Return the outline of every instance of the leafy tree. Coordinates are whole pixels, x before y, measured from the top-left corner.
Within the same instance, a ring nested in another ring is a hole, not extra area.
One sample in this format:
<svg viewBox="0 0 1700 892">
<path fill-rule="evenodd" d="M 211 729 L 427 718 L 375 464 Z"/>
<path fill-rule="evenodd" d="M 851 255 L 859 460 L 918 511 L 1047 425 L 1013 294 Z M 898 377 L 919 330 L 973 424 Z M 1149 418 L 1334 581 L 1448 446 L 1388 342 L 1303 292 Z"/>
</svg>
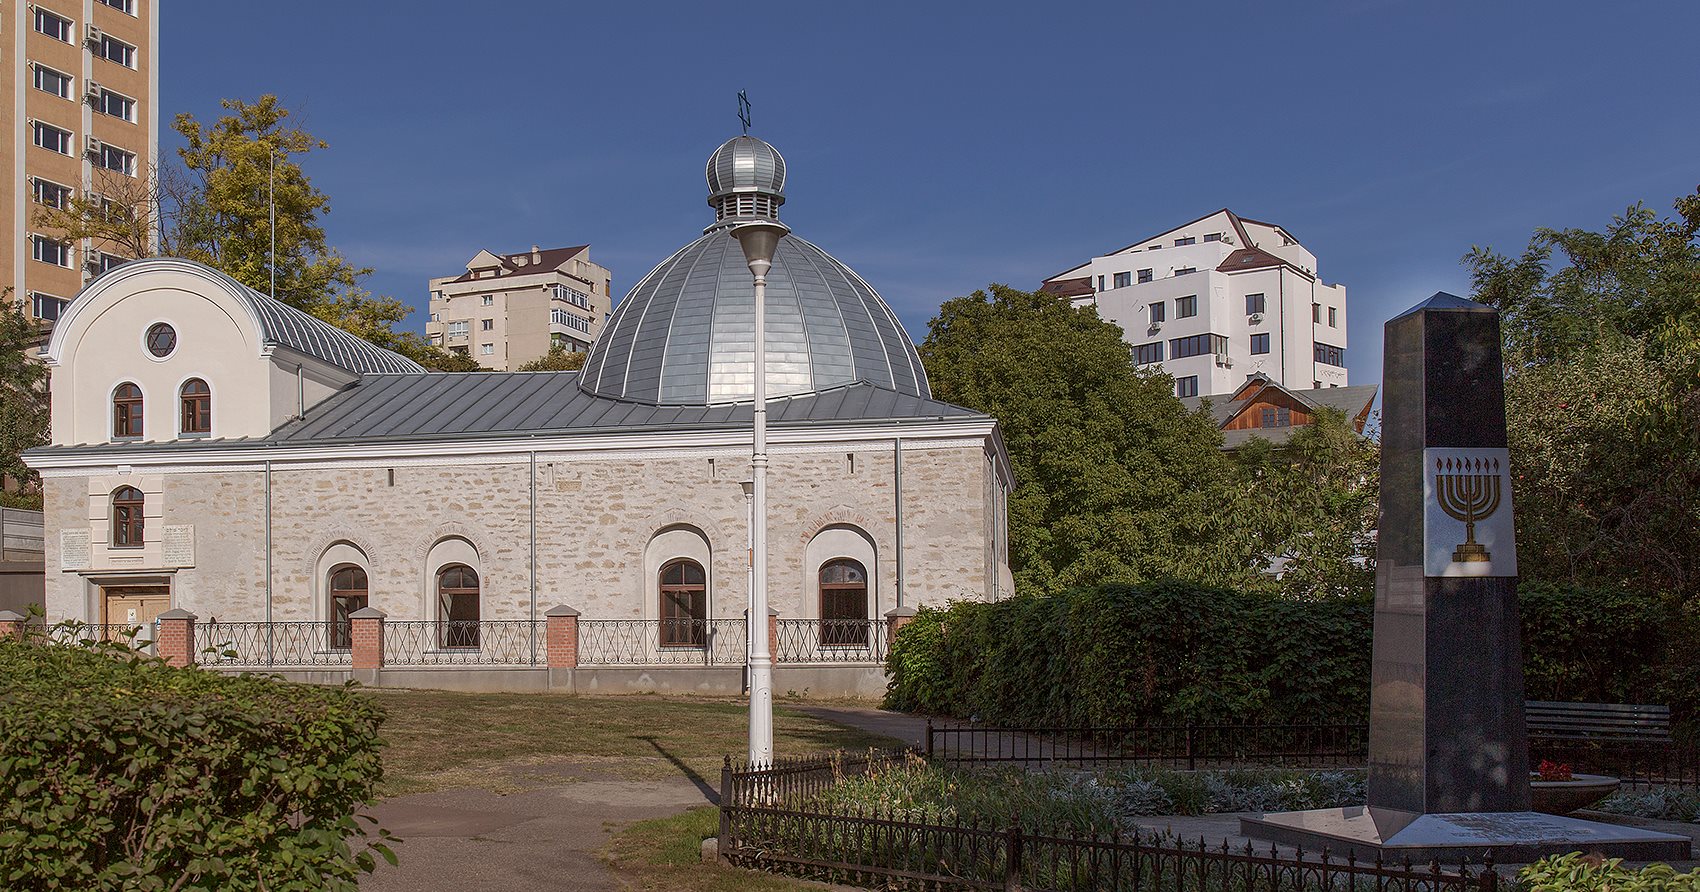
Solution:
<svg viewBox="0 0 1700 892">
<path fill-rule="evenodd" d="M 48 442 L 48 371 L 34 356 L 44 335 L 41 326 L 24 314 L 21 307 L 10 298 L 10 288 L 0 295 L 0 481 L 4 482 L 0 503 L 13 507 L 39 508 L 41 504 L 39 476 L 19 458 L 22 451 Z"/>
<path fill-rule="evenodd" d="M 1375 544 L 1373 533 L 1378 522 L 1379 451 L 1375 442 L 1360 435 L 1342 412 L 1324 407 L 1311 424 L 1293 428 L 1289 440 L 1278 446 L 1256 437 L 1237 449 L 1234 456 L 1246 498 L 1242 515 L 1259 543 L 1259 552 L 1278 564 L 1281 574 L 1277 589 L 1285 596 L 1303 600 L 1369 596 L 1373 591 Z"/>
<path fill-rule="evenodd" d="M 412 310 L 394 297 L 374 296 L 360 284 L 372 271 L 354 265 L 328 243 L 321 218 L 331 209 L 328 196 L 312 185 L 297 159 L 328 145 L 290 122 L 290 111 L 268 93 L 252 103 L 227 98 L 220 103 L 228 113 L 205 125 L 188 113 L 179 114 L 172 125 L 186 143 L 177 151 L 183 168 L 164 167 L 148 182 L 102 172 L 97 195 L 75 197 L 62 208 L 41 208 L 35 223 L 70 238 L 90 238 L 137 258 L 154 253 L 153 232 L 158 230 L 158 253 L 200 261 L 263 293 L 271 290 L 274 271 L 278 299 L 433 368 L 478 367 L 432 345 L 419 333 L 395 330 Z"/>
<path fill-rule="evenodd" d="M 1700 549 L 1693 545 L 1693 531 L 1700 526 L 1700 239 L 1700 194 L 1677 199 L 1675 217 L 1665 220 L 1639 203 L 1613 219 L 1604 231 L 1540 229 L 1517 260 L 1478 246 L 1466 256 L 1478 299 L 1502 309 L 1506 360 L 1507 425 L 1512 455 L 1522 574 L 1535 579 L 1584 585 L 1631 586 L 1694 595 L 1700 579 Z"/>
<path fill-rule="evenodd" d="M 992 285 L 989 289 L 944 303 L 920 349 L 935 396 L 999 418 L 1017 479 L 1009 504 L 1011 563 L 1019 591 L 1037 593 L 1102 582 L 1136 582 L 1168 576 L 1216 584 L 1240 583 L 1251 577 L 1255 563 L 1249 538 L 1232 522 L 1233 474 L 1215 425 L 1204 413 L 1188 413 L 1173 393 L 1172 378 L 1137 371 L 1119 327 L 1100 321 L 1094 308 L 1074 308 L 1052 296 Z"/>
<path fill-rule="evenodd" d="M 582 368 L 588 356 L 586 352 L 570 351 L 562 344 L 552 344 L 546 355 L 521 365 L 516 370 L 521 371 L 576 371 Z"/>
</svg>

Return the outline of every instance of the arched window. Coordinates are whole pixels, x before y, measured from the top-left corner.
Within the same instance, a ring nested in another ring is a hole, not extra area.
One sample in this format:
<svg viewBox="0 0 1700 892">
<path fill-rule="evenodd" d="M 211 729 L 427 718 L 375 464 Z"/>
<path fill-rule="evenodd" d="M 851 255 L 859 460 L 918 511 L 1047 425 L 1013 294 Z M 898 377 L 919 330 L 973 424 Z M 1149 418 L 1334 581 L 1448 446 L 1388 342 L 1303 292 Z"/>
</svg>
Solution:
<svg viewBox="0 0 1700 892">
<path fill-rule="evenodd" d="M 332 571 L 329 581 L 329 617 L 328 640 L 332 649 L 348 649 L 352 647 L 352 631 L 350 614 L 368 606 L 368 580 L 366 571 L 361 567 L 343 564 Z"/>
<path fill-rule="evenodd" d="M 203 379 L 193 378 L 183 384 L 180 393 L 180 431 L 184 434 L 206 434 L 211 432 L 211 390 Z"/>
<path fill-rule="evenodd" d="M 480 644 L 479 627 L 480 614 L 479 579 L 477 572 L 465 564 L 451 564 L 439 569 L 437 576 L 437 590 L 439 606 L 439 646 L 443 648 L 478 648 Z"/>
<path fill-rule="evenodd" d="M 866 646 L 868 639 L 868 588 L 866 572 L 862 564 L 846 557 L 826 562 L 819 571 L 821 644 L 831 646 Z"/>
<path fill-rule="evenodd" d="M 110 542 L 113 547 L 141 547 L 144 543 L 144 497 L 142 492 L 134 487 L 125 486 L 113 491 L 112 498 L 111 533 Z"/>
<path fill-rule="evenodd" d="M 138 438 L 143 436 L 143 393 L 135 383 L 125 382 L 116 388 L 113 395 L 113 437 L 118 438 Z"/>
<path fill-rule="evenodd" d="M 660 595 L 660 642 L 662 647 L 704 647 L 706 639 L 706 577 L 702 566 L 694 560 L 678 559 L 665 564 L 660 571 L 659 587 Z"/>
</svg>

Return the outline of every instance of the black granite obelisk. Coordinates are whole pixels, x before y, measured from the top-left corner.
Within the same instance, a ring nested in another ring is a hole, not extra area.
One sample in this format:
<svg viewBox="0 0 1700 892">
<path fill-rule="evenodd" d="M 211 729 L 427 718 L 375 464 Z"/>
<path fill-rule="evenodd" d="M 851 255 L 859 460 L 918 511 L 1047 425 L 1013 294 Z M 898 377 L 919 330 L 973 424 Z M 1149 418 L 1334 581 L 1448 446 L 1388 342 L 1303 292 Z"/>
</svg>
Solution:
<svg viewBox="0 0 1700 892">
<path fill-rule="evenodd" d="M 1688 837 L 1533 812 L 1526 731 L 1510 459 L 1507 444 L 1498 312 L 1491 307 L 1441 292 L 1386 324 L 1381 435 L 1381 498 L 1374 619 L 1367 807 L 1323 809 L 1241 818 L 1244 835 L 1310 847 L 1326 846 L 1417 860 L 1494 857 L 1508 863 L 1577 849 L 1636 859 L 1687 859 Z"/>
</svg>

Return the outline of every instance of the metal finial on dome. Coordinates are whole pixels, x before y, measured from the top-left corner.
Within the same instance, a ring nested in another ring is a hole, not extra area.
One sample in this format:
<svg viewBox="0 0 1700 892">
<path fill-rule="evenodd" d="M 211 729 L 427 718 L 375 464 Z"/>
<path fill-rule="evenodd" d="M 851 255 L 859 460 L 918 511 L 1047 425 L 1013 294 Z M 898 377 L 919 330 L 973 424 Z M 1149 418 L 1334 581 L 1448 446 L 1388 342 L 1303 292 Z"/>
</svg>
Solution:
<svg viewBox="0 0 1700 892">
<path fill-rule="evenodd" d="M 708 230 L 756 220 L 778 220 L 778 208 L 786 201 L 783 191 L 786 175 L 786 161 L 775 148 L 759 138 L 743 135 L 724 142 L 708 159 L 705 173 L 709 190 L 708 203 L 716 209 L 716 222 Z"/>
</svg>

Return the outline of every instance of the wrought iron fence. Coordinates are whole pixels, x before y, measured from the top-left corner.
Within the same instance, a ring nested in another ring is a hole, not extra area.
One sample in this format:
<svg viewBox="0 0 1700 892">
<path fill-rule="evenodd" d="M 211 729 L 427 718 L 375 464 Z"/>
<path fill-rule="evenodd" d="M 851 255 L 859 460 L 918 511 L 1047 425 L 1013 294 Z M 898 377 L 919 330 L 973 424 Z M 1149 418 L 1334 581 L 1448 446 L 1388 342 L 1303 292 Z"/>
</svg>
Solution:
<svg viewBox="0 0 1700 892">
<path fill-rule="evenodd" d="M 544 620 L 427 621 L 385 621 L 384 626 L 384 663 L 389 666 L 468 665 L 546 665 L 546 641 Z"/>
<path fill-rule="evenodd" d="M 886 655 L 886 623 L 872 620 L 837 620 L 781 619 L 776 622 L 777 639 L 774 657 L 777 663 L 883 663 Z"/>
<path fill-rule="evenodd" d="M 1131 763 L 1190 769 L 1251 764 L 1294 767 L 1363 767 L 1368 761 L 1368 724 L 1338 723 L 1284 725 L 1268 724 L 1150 724 L 1116 728 L 1066 727 L 1030 728 L 992 728 L 966 724 L 935 724 L 929 720 L 925 752 L 928 758 L 946 763 L 1076 764 Z"/>
<path fill-rule="evenodd" d="M 887 749 L 872 749 L 859 753 L 837 753 L 800 757 L 779 757 L 763 767 L 736 763 L 728 756 L 722 771 L 721 803 L 757 803 L 769 806 L 803 804 L 846 778 L 866 775 L 921 757 L 913 751 L 903 748 Z"/>
<path fill-rule="evenodd" d="M 745 621 L 741 619 L 695 620 L 593 620 L 580 619 L 578 623 L 578 657 L 580 665 L 678 665 L 737 666 L 744 664 L 747 647 Z"/>
<path fill-rule="evenodd" d="M 1626 786 L 1700 788 L 1700 747 L 1685 743 L 1651 740 L 1593 740 L 1532 735 L 1529 739 L 1531 767 L 1538 766 L 1541 761 L 1548 760 L 1568 766 L 1576 773 L 1600 774 L 1619 778 Z"/>
<path fill-rule="evenodd" d="M 154 625 L 126 624 L 109 624 L 73 622 L 32 629 L 32 634 L 40 635 L 51 641 L 67 644 L 92 644 L 102 642 L 118 643 L 142 653 L 154 654 L 158 628 Z"/>
<path fill-rule="evenodd" d="M 204 665 L 239 667 L 316 666 L 348 666 L 352 660 L 348 645 L 351 640 L 349 623 L 329 621 L 286 621 L 282 622 L 235 622 L 198 624 L 195 630 L 196 661 Z"/>
</svg>

